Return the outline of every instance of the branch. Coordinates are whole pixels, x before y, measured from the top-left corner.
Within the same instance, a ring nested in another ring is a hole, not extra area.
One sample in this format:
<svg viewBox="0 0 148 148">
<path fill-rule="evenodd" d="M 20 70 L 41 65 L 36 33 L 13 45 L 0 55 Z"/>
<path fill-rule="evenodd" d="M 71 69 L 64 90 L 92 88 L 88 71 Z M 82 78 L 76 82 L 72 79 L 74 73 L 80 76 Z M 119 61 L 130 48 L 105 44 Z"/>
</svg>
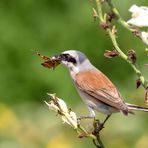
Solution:
<svg viewBox="0 0 148 148">
<path fill-rule="evenodd" d="M 145 98 L 145 102 L 148 103 L 148 94 L 147 96 L 148 83 L 145 79 L 141 72 L 137 67 L 136 60 L 131 59 L 130 56 L 126 55 L 119 46 L 116 37 L 117 39 L 116 35 L 117 31 L 115 26 L 112 26 L 111 21 L 108 21 L 106 17 L 107 14 L 105 12 L 104 14 L 102 8 L 103 2 L 100 0 L 95 0 L 96 4 L 96 6 L 97 10 L 96 11 L 93 7 L 94 14 L 95 12 L 95 17 L 99 19 L 101 25 L 106 31 L 108 33 L 111 40 L 114 46 L 114 47 L 119 54 L 118 56 L 120 57 L 128 63 L 130 64 L 130 65 L 133 69 L 137 75 L 138 79 L 144 88 L 145 88 L 146 92 Z M 111 0 L 106 0 L 109 5 L 110 6 L 112 10 L 118 18 L 118 20 L 120 23 L 121 24 L 127 29 L 131 31 L 134 31 L 121 17 L 119 13 L 116 8 L 115 8 L 111 2 Z M 132 56 L 134 56 L 133 54 Z"/>
<path fill-rule="evenodd" d="M 135 29 L 128 25 L 129 24 L 125 21 L 124 20 L 121 16 L 120 14 L 114 5 L 111 0 L 106 0 L 106 1 L 111 9 L 113 13 L 114 13 L 117 18 L 118 22 L 128 30 L 132 32 L 136 31 L 135 30 Z"/>
<path fill-rule="evenodd" d="M 67 106 L 65 102 L 61 99 L 59 98 L 54 94 L 48 94 L 51 100 L 48 102 L 45 101 L 46 105 L 48 106 L 50 110 L 52 110 L 56 112 L 56 114 L 60 116 L 64 123 L 66 123 L 72 127 L 77 133 L 79 138 L 89 138 L 93 140 L 94 145 L 98 148 L 105 148 L 102 141 L 100 137 L 100 132 L 103 128 L 103 126 L 102 128 L 100 122 L 97 121 L 99 120 L 94 120 L 94 130 L 92 131 L 91 132 L 86 130 L 80 123 L 76 115 L 76 113 L 72 112 L 72 110 L 67 108 Z M 98 128 L 99 126 L 99 130 Z"/>
<path fill-rule="evenodd" d="M 130 31 L 137 37 L 142 40 L 141 32 L 138 27 L 132 26 L 127 23 L 121 16 L 119 12 L 112 2 L 112 0 L 106 0 L 106 1 L 112 12 L 115 16 L 116 17 L 118 22 L 125 28 Z"/>
</svg>

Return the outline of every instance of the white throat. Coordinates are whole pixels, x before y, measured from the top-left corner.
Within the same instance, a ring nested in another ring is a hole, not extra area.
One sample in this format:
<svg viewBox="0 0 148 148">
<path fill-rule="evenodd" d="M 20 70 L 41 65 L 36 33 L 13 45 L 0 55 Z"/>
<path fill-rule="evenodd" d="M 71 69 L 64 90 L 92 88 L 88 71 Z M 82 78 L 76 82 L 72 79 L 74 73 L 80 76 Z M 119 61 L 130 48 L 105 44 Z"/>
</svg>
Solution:
<svg viewBox="0 0 148 148">
<path fill-rule="evenodd" d="M 96 69 L 90 62 L 87 58 L 84 62 L 79 64 L 79 63 L 76 65 L 72 65 L 74 66 L 68 67 L 68 68 L 72 77 L 73 77 L 80 72 L 85 71 Z"/>
</svg>

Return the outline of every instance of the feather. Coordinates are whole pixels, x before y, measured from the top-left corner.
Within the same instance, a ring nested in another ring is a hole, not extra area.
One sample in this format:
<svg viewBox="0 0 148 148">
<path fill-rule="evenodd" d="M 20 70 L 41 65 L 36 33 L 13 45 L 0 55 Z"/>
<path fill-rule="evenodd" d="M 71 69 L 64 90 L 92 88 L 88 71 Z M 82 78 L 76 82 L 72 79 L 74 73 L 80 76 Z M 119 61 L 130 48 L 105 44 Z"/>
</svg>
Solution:
<svg viewBox="0 0 148 148">
<path fill-rule="evenodd" d="M 79 89 L 88 94 L 94 97 L 100 101 L 119 110 L 123 112 L 126 116 L 130 111 L 127 106 L 124 102 L 120 94 L 114 85 L 101 71 L 97 70 L 90 70 L 83 72 L 83 71 L 76 74 L 75 79 L 77 85 Z"/>
</svg>

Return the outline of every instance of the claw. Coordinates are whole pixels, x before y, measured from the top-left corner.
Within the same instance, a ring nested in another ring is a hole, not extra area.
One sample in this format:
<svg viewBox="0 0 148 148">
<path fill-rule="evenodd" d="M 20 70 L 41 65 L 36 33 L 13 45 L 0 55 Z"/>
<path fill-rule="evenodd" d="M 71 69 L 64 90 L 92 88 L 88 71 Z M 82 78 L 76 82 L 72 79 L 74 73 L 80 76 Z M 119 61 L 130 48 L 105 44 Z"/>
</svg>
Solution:
<svg viewBox="0 0 148 148">
<path fill-rule="evenodd" d="M 100 123 L 100 121 L 98 120 L 94 120 L 94 129 L 93 134 L 97 134 L 103 129 L 106 122 L 111 115 L 108 115 L 104 121 L 105 122 Z"/>
</svg>

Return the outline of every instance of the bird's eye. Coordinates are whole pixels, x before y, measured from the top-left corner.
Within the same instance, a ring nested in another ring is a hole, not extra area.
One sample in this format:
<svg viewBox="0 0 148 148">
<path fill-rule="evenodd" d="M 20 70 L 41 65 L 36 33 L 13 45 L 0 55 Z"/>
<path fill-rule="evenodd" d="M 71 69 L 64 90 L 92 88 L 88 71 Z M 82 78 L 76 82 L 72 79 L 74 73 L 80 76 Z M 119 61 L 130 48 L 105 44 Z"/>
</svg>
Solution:
<svg viewBox="0 0 148 148">
<path fill-rule="evenodd" d="M 65 61 L 70 62 L 74 64 L 76 64 L 76 59 L 70 55 L 68 54 L 61 54 L 61 59 Z"/>
</svg>

